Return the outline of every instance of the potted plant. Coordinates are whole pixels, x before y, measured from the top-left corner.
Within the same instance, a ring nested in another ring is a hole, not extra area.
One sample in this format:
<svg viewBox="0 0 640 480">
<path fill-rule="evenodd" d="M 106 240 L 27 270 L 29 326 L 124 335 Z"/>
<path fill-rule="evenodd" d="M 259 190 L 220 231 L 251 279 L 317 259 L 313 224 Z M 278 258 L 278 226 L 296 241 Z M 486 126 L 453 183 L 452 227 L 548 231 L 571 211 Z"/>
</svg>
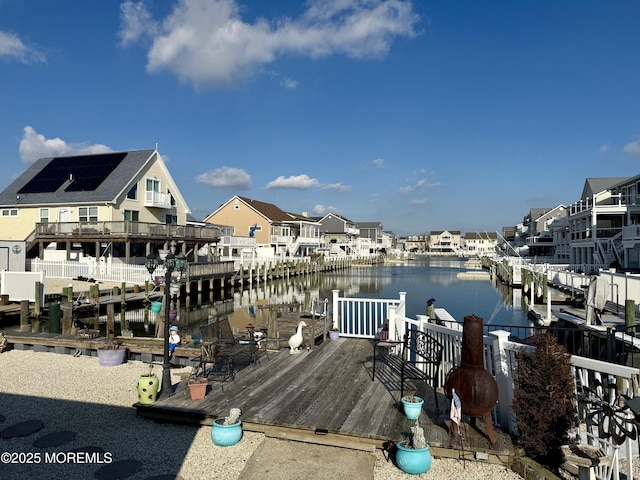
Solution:
<svg viewBox="0 0 640 480">
<path fill-rule="evenodd" d="M 414 395 L 408 395 L 401 398 L 401 401 L 403 408 L 404 413 L 406 417 L 413 420 L 418 419 L 421 412 L 424 401 L 421 397 Z"/>
<path fill-rule="evenodd" d="M 329 330 L 329 336 L 331 340 L 338 340 L 339 338 L 339 329 L 336 327 L 334 327 Z"/>
<path fill-rule="evenodd" d="M 411 474 L 421 474 L 426 472 L 431 468 L 432 458 L 429 445 L 426 442 L 423 429 L 416 420 L 415 424 L 411 429 L 410 439 L 401 441 L 396 443 L 397 450 L 396 453 L 396 464 L 403 472 Z"/>
<path fill-rule="evenodd" d="M 238 408 L 232 408 L 230 411 L 228 416 L 215 419 L 212 425 L 211 437 L 214 444 L 220 446 L 230 446 L 235 444 L 242 438 L 242 422 L 238 419 L 242 411 Z"/>
<path fill-rule="evenodd" d="M 111 338 L 102 346 L 97 349 L 98 360 L 101 366 L 115 366 L 124 363 L 127 351 L 126 348 L 121 348 L 121 345 L 112 338 Z"/>
<path fill-rule="evenodd" d="M 143 374 L 139 377 L 137 386 L 138 396 L 138 400 L 140 404 L 151 404 L 156 401 L 159 384 L 159 380 L 157 376 L 152 373 L 153 364 L 150 364 L 148 373 Z"/>
<path fill-rule="evenodd" d="M 205 397 L 208 386 L 208 379 L 205 377 L 194 375 L 196 376 L 192 376 L 188 379 L 188 383 L 190 394 L 191 400 L 197 400 L 202 399 Z"/>
</svg>

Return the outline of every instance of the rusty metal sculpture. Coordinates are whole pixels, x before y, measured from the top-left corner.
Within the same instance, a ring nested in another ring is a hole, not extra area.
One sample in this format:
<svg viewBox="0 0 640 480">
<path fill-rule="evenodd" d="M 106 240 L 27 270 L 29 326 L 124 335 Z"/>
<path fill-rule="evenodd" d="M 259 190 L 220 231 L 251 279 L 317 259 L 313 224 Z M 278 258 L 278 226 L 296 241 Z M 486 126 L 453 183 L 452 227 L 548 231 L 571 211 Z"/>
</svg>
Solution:
<svg viewBox="0 0 640 480">
<path fill-rule="evenodd" d="M 474 315 L 464 317 L 461 364 L 448 372 L 445 384 L 445 390 L 450 397 L 453 388 L 461 400 L 462 408 L 462 413 L 475 420 L 475 417 L 483 417 L 486 425 L 486 430 L 491 444 L 495 444 L 496 439 L 492 424 L 491 411 L 496 405 L 498 397 L 498 387 L 495 379 L 484 367 L 483 319 Z"/>
</svg>

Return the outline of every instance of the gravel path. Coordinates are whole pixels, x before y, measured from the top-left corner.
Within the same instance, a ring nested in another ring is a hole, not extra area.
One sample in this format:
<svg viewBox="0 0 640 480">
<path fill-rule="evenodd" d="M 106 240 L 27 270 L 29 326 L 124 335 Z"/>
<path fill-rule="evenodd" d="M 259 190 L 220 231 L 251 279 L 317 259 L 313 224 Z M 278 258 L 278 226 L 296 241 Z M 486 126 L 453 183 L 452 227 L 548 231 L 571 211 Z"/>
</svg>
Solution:
<svg viewBox="0 0 640 480">
<path fill-rule="evenodd" d="M 115 476 L 110 470 L 116 462 L 123 468 L 130 467 L 136 472 L 127 477 L 133 480 L 157 478 L 180 478 L 185 480 L 210 478 L 221 479 L 240 479 L 244 467 L 265 437 L 261 434 L 247 431 L 236 447 L 215 447 L 210 438 L 210 427 L 164 424 L 137 417 L 132 404 L 137 401 L 136 385 L 139 375 L 147 372 L 147 365 L 134 361 L 115 367 L 101 367 L 96 358 L 12 350 L 0 355 L 0 452 L 14 452 L 20 464 L 0 463 L 0 479 L 109 479 Z M 418 478 L 446 478 L 520 480 L 518 475 L 503 467 L 473 462 L 435 459 L 429 472 L 421 476 L 411 476 L 403 473 L 377 451 L 373 480 L 384 480 Z M 2 439 L 5 428 L 27 420 L 41 421 L 43 426 L 40 430 L 25 436 Z M 70 461 L 68 451 L 98 452 L 91 457 L 78 455 L 75 462 Z M 176 384 L 187 369 L 174 369 L 172 373 Z M 28 456 L 33 460 L 40 457 L 40 463 L 25 464 Z M 63 463 L 50 463 L 53 452 L 56 459 Z M 48 440 L 52 442 L 51 446 L 40 445 Z M 322 471 L 314 478 L 323 479 Z M 57 432 L 59 437 L 46 437 Z M 108 461 L 112 463 L 97 463 L 96 460 Z M 45 454 L 50 456 L 45 464 Z"/>
</svg>

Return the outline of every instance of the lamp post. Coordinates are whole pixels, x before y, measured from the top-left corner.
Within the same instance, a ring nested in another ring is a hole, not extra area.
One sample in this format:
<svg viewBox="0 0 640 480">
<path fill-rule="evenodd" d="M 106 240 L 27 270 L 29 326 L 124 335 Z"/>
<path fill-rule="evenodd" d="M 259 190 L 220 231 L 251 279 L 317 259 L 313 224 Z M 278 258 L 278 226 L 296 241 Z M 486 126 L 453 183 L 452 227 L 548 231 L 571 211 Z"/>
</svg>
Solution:
<svg viewBox="0 0 640 480">
<path fill-rule="evenodd" d="M 165 274 L 165 302 L 164 337 L 163 370 L 161 388 L 160 392 L 168 396 L 173 395 L 170 370 L 169 341 L 169 326 L 170 320 L 169 315 L 171 296 L 172 274 L 176 269 L 180 274 L 177 279 L 177 283 L 179 284 L 181 276 L 185 271 L 186 267 L 186 257 L 182 253 L 177 256 L 171 251 L 166 256 L 164 260 Z M 145 265 L 151 276 L 160 263 L 158 257 L 155 253 L 151 253 L 146 258 Z"/>
</svg>

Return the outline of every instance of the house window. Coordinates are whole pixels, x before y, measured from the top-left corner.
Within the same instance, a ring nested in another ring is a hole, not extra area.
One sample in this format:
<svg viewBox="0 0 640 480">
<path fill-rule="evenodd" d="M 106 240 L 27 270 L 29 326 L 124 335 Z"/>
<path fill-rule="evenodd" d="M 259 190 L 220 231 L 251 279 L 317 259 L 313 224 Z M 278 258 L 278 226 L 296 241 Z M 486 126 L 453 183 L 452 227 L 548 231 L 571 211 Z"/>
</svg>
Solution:
<svg viewBox="0 0 640 480">
<path fill-rule="evenodd" d="M 170 196 L 170 203 L 172 207 L 175 207 L 176 205 L 176 201 L 174 197 L 169 190 L 168 192 Z"/>
<path fill-rule="evenodd" d="M 171 214 L 166 214 L 165 217 L 165 223 L 169 225 L 177 225 L 178 222 L 177 215 Z"/>
<path fill-rule="evenodd" d="M 156 179 L 152 179 L 148 178 L 147 180 L 146 178 L 146 191 L 149 192 L 151 191 L 156 192 L 160 192 L 160 181 Z"/>
<path fill-rule="evenodd" d="M 17 217 L 18 215 L 18 209 L 2 209 L 2 216 L 5 217 Z"/>
<path fill-rule="evenodd" d="M 234 205 L 234 210 L 238 210 L 240 209 L 240 205 L 236 205 L 238 204 Z"/>
<path fill-rule="evenodd" d="M 127 194 L 127 199 L 137 200 L 137 184 L 138 183 L 134 184 Z"/>
<path fill-rule="evenodd" d="M 139 214 L 140 212 L 136 210 L 124 210 L 124 219 L 125 221 L 129 221 L 138 222 L 139 220 Z"/>
<path fill-rule="evenodd" d="M 78 207 L 78 218 L 80 222 L 85 221 L 94 222 L 98 221 L 98 207 Z"/>
<path fill-rule="evenodd" d="M 40 223 L 48 223 L 49 221 L 49 208 L 41 208 L 40 207 L 39 212 Z"/>
</svg>

